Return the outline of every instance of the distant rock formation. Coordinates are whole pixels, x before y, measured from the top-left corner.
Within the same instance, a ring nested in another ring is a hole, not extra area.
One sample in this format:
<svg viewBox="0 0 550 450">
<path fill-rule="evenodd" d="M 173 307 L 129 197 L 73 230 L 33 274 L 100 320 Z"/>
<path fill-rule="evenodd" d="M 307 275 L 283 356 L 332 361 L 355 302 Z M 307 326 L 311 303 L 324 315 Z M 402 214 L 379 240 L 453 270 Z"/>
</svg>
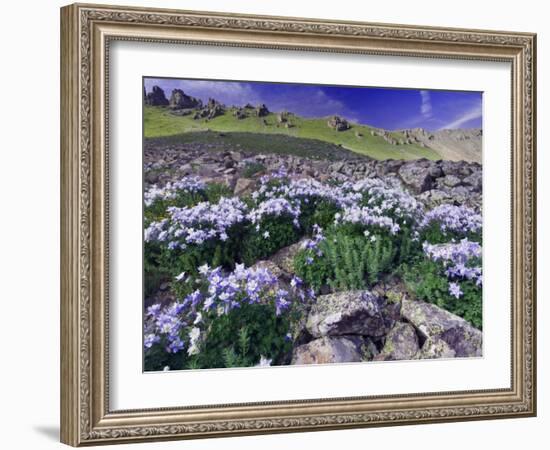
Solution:
<svg viewBox="0 0 550 450">
<path fill-rule="evenodd" d="M 224 114 L 225 108 L 223 104 L 212 98 L 209 98 L 208 103 L 201 109 L 197 110 L 193 116 L 193 119 L 197 120 L 203 118 L 210 120 L 216 117 Z"/>
<path fill-rule="evenodd" d="M 327 121 L 327 125 L 331 128 L 337 131 L 344 131 L 352 127 L 350 126 L 349 122 L 346 119 L 342 118 L 336 115 L 332 117 Z"/>
<path fill-rule="evenodd" d="M 269 113 L 269 111 L 266 105 L 264 104 L 260 104 L 255 108 L 256 116 L 259 117 L 264 117 L 268 115 Z"/>
<path fill-rule="evenodd" d="M 441 155 L 442 159 L 458 161 L 461 160 L 482 163 L 482 130 L 478 128 L 466 129 L 446 129 L 431 132 L 421 128 L 401 130 L 407 140 L 432 149 Z"/>
<path fill-rule="evenodd" d="M 153 86 L 152 91 L 146 94 L 145 99 L 145 104 L 152 106 L 165 106 L 169 104 L 168 100 L 165 95 L 164 90 L 158 86 Z M 145 94 L 145 88 L 144 91 Z"/>
<path fill-rule="evenodd" d="M 179 89 L 174 89 L 171 94 L 168 107 L 174 110 L 185 109 L 197 108 L 202 106 L 202 102 L 195 98 L 185 94 L 183 90 Z"/>
</svg>

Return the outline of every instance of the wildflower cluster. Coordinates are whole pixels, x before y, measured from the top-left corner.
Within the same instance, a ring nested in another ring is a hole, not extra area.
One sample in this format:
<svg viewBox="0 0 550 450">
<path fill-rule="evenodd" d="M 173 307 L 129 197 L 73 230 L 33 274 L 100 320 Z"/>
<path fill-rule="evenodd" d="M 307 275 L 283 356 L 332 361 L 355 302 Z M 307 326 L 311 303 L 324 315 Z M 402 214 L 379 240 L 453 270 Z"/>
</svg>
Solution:
<svg viewBox="0 0 550 450">
<path fill-rule="evenodd" d="M 426 229 L 435 224 L 443 233 L 452 232 L 462 235 L 467 235 L 471 233 L 480 233 L 482 228 L 482 219 L 481 214 L 477 213 L 472 209 L 466 206 L 458 206 L 447 204 L 443 204 L 426 213 L 420 224 L 420 229 Z"/>
<path fill-rule="evenodd" d="M 158 200 L 173 200 L 183 193 L 197 193 L 204 192 L 206 185 L 199 177 L 185 177 L 180 180 L 175 182 L 169 182 L 163 187 L 158 187 L 154 185 L 144 193 L 144 202 L 146 207 L 150 206 Z"/>
<path fill-rule="evenodd" d="M 215 238 L 225 242 L 229 237 L 230 228 L 246 219 L 246 205 L 236 197 L 232 198 L 222 197 L 218 203 L 202 202 L 192 207 L 169 207 L 167 211 L 169 217 L 160 221 L 151 223 L 145 231 L 145 243 L 154 241 L 165 242 L 169 249 L 185 249 L 188 244 L 201 244 L 207 240 Z"/>
<path fill-rule="evenodd" d="M 480 244 L 476 242 L 472 242 L 466 239 L 462 239 L 459 243 L 433 244 L 423 243 L 423 249 L 426 256 L 433 261 L 442 263 L 445 269 L 445 273 L 450 281 L 449 286 L 449 290 L 450 294 L 457 298 L 462 297 L 462 292 L 459 285 L 454 280 L 459 280 L 463 279 L 475 282 L 476 286 L 482 286 L 482 267 L 474 265 L 480 261 L 482 256 L 482 248 Z"/>
<path fill-rule="evenodd" d="M 234 271 L 227 273 L 219 267 L 214 268 L 204 265 L 199 268 L 200 279 L 196 280 L 200 287 L 187 295 L 182 300 L 164 308 L 155 305 L 147 309 L 144 345 L 146 352 L 161 344 L 166 352 L 172 354 L 184 351 L 187 358 L 200 354 L 203 346 L 207 347 L 214 323 L 224 317 L 241 312 L 247 308 L 260 307 L 273 312 L 275 318 L 288 314 L 294 302 L 308 300 L 314 293 L 303 290 L 303 280 L 293 276 L 288 289 L 282 288 L 276 276 L 264 268 L 247 268 L 238 263 Z"/>
<path fill-rule="evenodd" d="M 379 229 L 385 230 L 394 235 L 398 233 L 400 229 L 400 225 L 394 221 L 391 217 L 383 214 L 383 210 L 378 206 L 372 207 L 355 205 L 350 207 L 344 208 L 343 212 L 335 215 L 335 225 L 346 223 L 357 225 L 364 227 L 375 227 Z"/>
<path fill-rule="evenodd" d="M 300 210 L 299 206 L 295 206 L 286 199 L 284 198 L 269 198 L 259 203 L 257 207 L 251 210 L 247 217 L 254 225 L 257 225 L 259 231 L 259 225 L 266 216 L 276 217 L 285 216 L 292 218 L 293 224 L 297 227 L 299 227 L 298 219 L 300 215 Z"/>
</svg>

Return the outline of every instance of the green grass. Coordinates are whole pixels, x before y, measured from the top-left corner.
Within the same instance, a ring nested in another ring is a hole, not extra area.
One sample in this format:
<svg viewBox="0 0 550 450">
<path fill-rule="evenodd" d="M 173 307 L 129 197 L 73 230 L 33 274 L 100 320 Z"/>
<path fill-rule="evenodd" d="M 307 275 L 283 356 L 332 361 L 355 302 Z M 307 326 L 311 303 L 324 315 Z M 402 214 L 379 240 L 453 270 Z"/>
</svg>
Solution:
<svg viewBox="0 0 550 450">
<path fill-rule="evenodd" d="M 261 154 L 272 153 L 286 155 L 293 155 L 313 159 L 341 160 L 362 156 L 331 143 L 313 139 L 298 138 L 282 134 L 267 134 L 248 132 L 231 132 L 198 131 L 194 132 L 187 132 L 164 137 L 146 138 L 147 145 L 154 148 L 180 144 L 188 144 L 205 147 L 210 151 L 244 151 L 255 154 Z"/>
<path fill-rule="evenodd" d="M 178 116 L 171 114 L 166 108 L 146 106 L 144 112 L 144 130 L 145 138 L 173 137 L 174 141 L 178 141 L 190 139 L 203 139 L 204 133 L 196 133 L 209 131 L 228 133 L 241 140 L 247 141 L 245 134 L 250 133 L 256 135 L 247 140 L 252 139 L 254 144 L 258 144 L 261 139 L 275 145 L 274 135 L 299 139 L 290 139 L 295 144 L 300 140 L 315 140 L 319 146 L 319 141 L 342 147 L 351 151 L 377 159 L 413 159 L 424 158 L 436 160 L 441 158 L 433 149 L 421 147 L 415 144 L 391 145 L 381 137 L 371 135 L 372 128 L 367 126 L 352 124 L 351 129 L 339 132 L 328 128 L 326 118 L 312 119 L 291 115 L 288 120 L 294 125 L 290 128 L 285 128 L 282 124 L 278 124 L 276 114 L 272 113 L 265 117 L 250 117 L 239 120 L 234 117 L 230 108 L 225 114 L 208 121 L 204 119 L 193 120 L 191 115 L 185 116 Z M 404 137 L 398 132 L 392 132 L 392 136 L 398 139 Z M 284 141 L 279 140 L 278 144 L 283 145 Z M 362 137 L 357 137 L 355 133 L 360 133 Z M 265 135 L 270 135 L 266 140 Z"/>
</svg>

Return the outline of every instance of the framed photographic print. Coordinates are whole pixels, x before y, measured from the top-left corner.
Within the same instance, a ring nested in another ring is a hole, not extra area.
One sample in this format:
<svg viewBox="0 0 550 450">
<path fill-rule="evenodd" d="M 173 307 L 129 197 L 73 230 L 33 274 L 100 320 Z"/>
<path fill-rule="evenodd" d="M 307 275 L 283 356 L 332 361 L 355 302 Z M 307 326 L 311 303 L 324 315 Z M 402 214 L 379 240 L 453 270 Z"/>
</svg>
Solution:
<svg viewBox="0 0 550 450">
<path fill-rule="evenodd" d="M 535 131 L 536 43 L 534 34 L 151 9 L 74 4 L 61 9 L 62 103 L 61 439 L 72 446 L 84 445 L 529 416 L 536 415 L 535 280 Z"/>
</svg>

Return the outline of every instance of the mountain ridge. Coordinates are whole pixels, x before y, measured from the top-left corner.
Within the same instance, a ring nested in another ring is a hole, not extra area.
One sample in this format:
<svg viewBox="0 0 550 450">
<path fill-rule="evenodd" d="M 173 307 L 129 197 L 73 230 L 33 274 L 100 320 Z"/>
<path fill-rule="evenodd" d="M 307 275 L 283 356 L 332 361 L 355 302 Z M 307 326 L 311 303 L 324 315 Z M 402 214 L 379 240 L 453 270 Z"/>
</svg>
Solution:
<svg viewBox="0 0 550 450">
<path fill-rule="evenodd" d="M 174 90 L 168 100 L 159 87 L 148 94 L 144 91 L 144 135 L 145 139 L 164 137 L 193 132 L 252 133 L 259 135 L 267 135 L 280 134 L 302 139 L 315 139 L 338 145 L 351 151 L 378 159 L 402 159 L 461 160 L 480 163 L 482 158 L 482 130 L 474 128 L 430 131 L 422 128 L 401 129 L 393 131 L 358 123 L 347 119 L 341 115 L 332 115 L 319 118 L 308 118 L 287 111 L 271 112 L 266 105 L 227 106 L 211 98 L 205 103 L 178 90 Z"/>
</svg>

